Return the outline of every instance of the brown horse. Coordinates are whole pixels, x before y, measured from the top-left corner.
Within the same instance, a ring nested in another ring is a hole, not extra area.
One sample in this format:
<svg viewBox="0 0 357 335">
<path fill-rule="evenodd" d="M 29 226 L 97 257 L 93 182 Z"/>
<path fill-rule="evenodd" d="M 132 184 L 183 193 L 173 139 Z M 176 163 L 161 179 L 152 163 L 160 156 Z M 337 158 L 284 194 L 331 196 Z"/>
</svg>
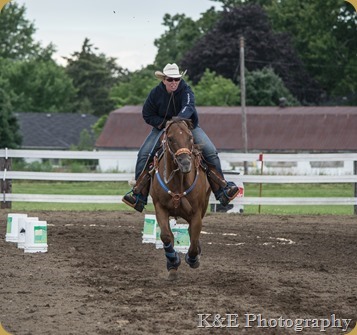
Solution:
<svg viewBox="0 0 357 335">
<path fill-rule="evenodd" d="M 155 173 L 152 177 L 150 193 L 155 207 L 156 217 L 161 230 L 161 239 L 164 245 L 165 254 L 167 261 L 167 266 L 170 281 L 177 278 L 177 270 L 181 262 L 179 255 L 174 248 L 174 238 L 169 223 L 169 217 L 181 217 L 189 223 L 190 245 L 188 252 L 185 257 L 186 262 L 193 268 L 199 267 L 199 259 L 201 251 L 199 240 L 202 227 L 202 220 L 206 212 L 211 191 L 206 174 L 200 165 L 201 155 L 199 151 L 195 146 L 193 136 L 191 131 L 192 127 L 190 120 L 186 120 L 174 118 L 173 120 L 167 122 L 163 135 L 162 144 L 162 152 L 157 154 L 154 161 Z"/>
</svg>

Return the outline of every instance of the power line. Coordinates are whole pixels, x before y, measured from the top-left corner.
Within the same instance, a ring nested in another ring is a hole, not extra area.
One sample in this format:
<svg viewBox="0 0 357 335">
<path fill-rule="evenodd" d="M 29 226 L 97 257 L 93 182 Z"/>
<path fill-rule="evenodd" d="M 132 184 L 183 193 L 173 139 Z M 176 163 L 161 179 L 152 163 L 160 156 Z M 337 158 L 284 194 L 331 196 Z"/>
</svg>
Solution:
<svg viewBox="0 0 357 335">
<path fill-rule="evenodd" d="M 266 61 L 254 59 L 246 58 L 246 62 L 256 63 L 265 64 L 270 64 L 283 65 L 292 66 L 290 67 L 298 66 L 298 64 L 294 63 L 284 62 L 278 61 Z M 334 64 L 329 65 L 315 64 L 311 64 L 309 61 L 309 64 L 302 63 L 305 67 L 307 66 L 311 67 L 322 68 L 333 68 L 338 69 L 345 68 L 346 66 Z M 348 67 L 357 69 L 357 66 L 352 65 L 348 65 Z"/>
</svg>

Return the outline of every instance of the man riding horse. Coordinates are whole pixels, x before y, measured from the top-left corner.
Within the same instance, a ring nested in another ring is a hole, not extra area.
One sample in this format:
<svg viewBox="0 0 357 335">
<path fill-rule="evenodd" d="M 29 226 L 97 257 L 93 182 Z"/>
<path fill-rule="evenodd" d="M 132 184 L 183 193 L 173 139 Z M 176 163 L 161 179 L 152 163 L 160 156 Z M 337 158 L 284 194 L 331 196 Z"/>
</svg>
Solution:
<svg viewBox="0 0 357 335">
<path fill-rule="evenodd" d="M 192 132 L 195 144 L 197 144 L 201 150 L 208 179 L 212 190 L 216 198 L 223 206 L 227 206 L 232 199 L 237 196 L 239 189 L 233 182 L 227 182 L 224 178 L 219 157 L 216 148 L 204 131 L 199 125 L 197 111 L 195 107 L 195 99 L 192 90 L 182 78 L 183 74 L 175 63 L 172 64 L 168 63 L 162 71 L 156 71 L 155 76 L 162 81 L 151 90 L 143 106 L 142 114 L 145 122 L 153 127 L 150 133 L 145 140 L 139 151 L 135 171 L 136 185 L 123 198 L 123 202 L 141 212 L 142 212 L 147 202 L 150 186 L 150 179 L 149 166 L 161 144 L 159 140 L 167 121 L 172 119 L 175 116 L 185 119 L 190 119 L 193 124 L 193 128 Z"/>
</svg>

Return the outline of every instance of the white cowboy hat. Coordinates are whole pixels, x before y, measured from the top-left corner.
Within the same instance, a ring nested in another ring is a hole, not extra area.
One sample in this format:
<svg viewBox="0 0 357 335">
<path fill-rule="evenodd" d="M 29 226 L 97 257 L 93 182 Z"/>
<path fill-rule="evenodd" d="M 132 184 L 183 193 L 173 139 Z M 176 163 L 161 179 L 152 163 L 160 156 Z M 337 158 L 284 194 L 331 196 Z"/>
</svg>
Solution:
<svg viewBox="0 0 357 335">
<path fill-rule="evenodd" d="M 155 72 L 155 76 L 159 79 L 164 79 L 165 77 L 176 78 L 180 78 L 187 72 L 185 71 L 180 73 L 178 65 L 175 63 L 172 64 L 168 63 L 164 68 L 162 72 L 161 71 L 157 71 Z"/>
</svg>

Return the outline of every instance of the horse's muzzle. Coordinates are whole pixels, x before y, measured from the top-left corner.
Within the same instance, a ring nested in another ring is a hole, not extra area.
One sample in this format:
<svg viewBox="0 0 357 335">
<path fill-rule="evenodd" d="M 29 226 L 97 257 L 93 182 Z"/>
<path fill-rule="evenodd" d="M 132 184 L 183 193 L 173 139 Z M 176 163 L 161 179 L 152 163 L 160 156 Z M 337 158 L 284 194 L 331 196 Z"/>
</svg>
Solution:
<svg viewBox="0 0 357 335">
<path fill-rule="evenodd" d="M 192 160 L 190 155 L 186 154 L 184 154 L 177 156 L 176 159 L 178 166 L 180 170 L 183 174 L 186 174 L 190 172 L 192 167 Z"/>
</svg>

